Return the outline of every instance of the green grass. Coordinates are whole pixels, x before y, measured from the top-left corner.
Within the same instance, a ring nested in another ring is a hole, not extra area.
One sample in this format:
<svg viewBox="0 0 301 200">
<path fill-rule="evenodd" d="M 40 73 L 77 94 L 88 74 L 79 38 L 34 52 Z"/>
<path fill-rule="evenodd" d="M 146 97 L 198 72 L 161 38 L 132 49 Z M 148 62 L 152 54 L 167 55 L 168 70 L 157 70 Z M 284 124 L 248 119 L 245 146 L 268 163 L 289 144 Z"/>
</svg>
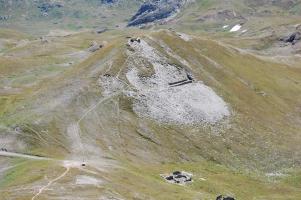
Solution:
<svg viewBox="0 0 301 200">
<path fill-rule="evenodd" d="M 226 194 L 231 195 L 238 199 L 252 200 L 253 199 L 299 199 L 301 189 L 296 185 L 293 186 L 287 183 L 284 178 L 275 182 L 268 181 L 267 178 L 262 175 L 249 174 L 228 169 L 226 167 L 210 162 L 199 162 L 195 163 L 191 162 L 177 163 L 171 163 L 159 165 L 146 165 L 141 163 L 134 165 L 128 163 L 127 170 L 123 171 L 117 172 L 113 180 L 117 179 L 111 187 L 115 187 L 128 198 L 132 198 L 134 195 L 133 190 L 139 193 L 145 194 L 145 198 L 151 197 L 157 199 L 193 199 L 197 198 L 202 199 L 214 199 L 220 194 Z M 193 173 L 193 182 L 184 186 L 179 186 L 174 184 L 170 184 L 164 181 L 160 176 L 160 174 L 170 173 L 178 170 L 182 170 Z M 295 176 L 293 175 L 286 179 L 290 179 Z"/>
<path fill-rule="evenodd" d="M 15 87 L 20 88 L 21 92 L 14 94 L 3 94 L 0 99 L 0 113 L 1 125 L 8 128 L 14 125 L 19 125 L 24 133 L 19 139 L 25 140 L 28 147 L 23 151 L 56 158 L 63 158 L 70 153 L 68 136 L 65 134 L 69 124 L 79 119 L 82 113 L 101 99 L 101 88 L 98 83 L 99 76 L 105 72 L 115 76 L 120 70 L 120 79 L 126 81 L 125 74 L 129 66 L 125 65 L 126 57 L 126 36 L 143 36 L 151 35 L 153 39 L 146 39 L 159 51 L 169 57 L 157 40 L 164 42 L 178 55 L 185 59 L 191 66 L 195 77 L 209 86 L 229 104 L 233 113 L 226 125 L 220 124 L 213 126 L 178 126 L 159 124 L 151 120 L 138 118 L 132 110 L 132 99 L 126 96 L 118 96 L 100 105 L 81 122 L 82 135 L 86 141 L 99 145 L 105 153 L 119 161 L 122 168 L 110 173 L 103 172 L 108 178 L 108 187 L 129 199 L 184 199 L 213 199 L 219 194 L 223 193 L 233 195 L 239 199 L 300 199 L 300 173 L 296 167 L 288 172 L 288 176 L 271 180 L 262 175 L 268 172 L 281 171 L 292 167 L 299 158 L 293 152 L 299 152 L 300 129 L 297 110 L 301 96 L 300 79 L 300 69 L 292 67 L 288 64 L 281 64 L 264 57 L 260 57 L 248 52 L 241 52 L 233 47 L 198 35 L 192 41 L 186 42 L 166 31 L 154 32 L 130 29 L 126 32 L 112 31 L 99 35 L 86 32 L 58 38 L 46 45 L 36 42 L 30 43 L 26 47 L 9 49 L 7 53 L 12 54 L 18 58 L 1 58 L 0 70 L 2 75 L 1 81 L 12 80 Z M 58 172 L 51 162 L 26 161 L 7 172 L 5 177 L 1 182 L 1 186 L 8 189 L 28 184 L 35 184 L 43 178 L 41 174 L 46 174 L 50 171 Z M 71 61 L 65 56 L 75 51 L 85 50 L 93 40 L 98 42 L 107 41 L 106 46 L 80 62 L 75 62 L 72 66 L 62 69 L 56 65 Z M 183 187 L 166 183 L 158 174 L 183 170 L 194 173 L 194 183 Z M 60 100 L 61 95 L 71 96 L 53 108 L 49 108 L 50 103 Z M 185 68 L 179 60 L 170 57 L 169 62 Z M 44 133 L 47 129 L 47 134 L 43 135 L 45 142 L 39 138 L 35 132 Z M 149 137 L 141 133 L 143 126 L 151 133 Z M 113 63 L 111 69 L 107 72 L 109 62 Z M 267 96 L 259 95 L 260 91 L 265 91 Z M 26 87 L 24 83 L 35 83 Z M 152 72 L 142 71 L 149 76 Z M 204 177 L 206 181 L 199 179 Z"/>
<path fill-rule="evenodd" d="M 16 166 L 14 167 L 13 167 L 6 172 L 4 177 L 5 178 L 0 180 L 0 186 L 1 190 L 6 188 L 34 183 L 34 182 L 39 180 L 43 178 L 44 176 L 45 169 L 49 167 L 51 163 L 48 161 L 32 161 L 20 159 L 15 159 L 11 164 Z"/>
</svg>

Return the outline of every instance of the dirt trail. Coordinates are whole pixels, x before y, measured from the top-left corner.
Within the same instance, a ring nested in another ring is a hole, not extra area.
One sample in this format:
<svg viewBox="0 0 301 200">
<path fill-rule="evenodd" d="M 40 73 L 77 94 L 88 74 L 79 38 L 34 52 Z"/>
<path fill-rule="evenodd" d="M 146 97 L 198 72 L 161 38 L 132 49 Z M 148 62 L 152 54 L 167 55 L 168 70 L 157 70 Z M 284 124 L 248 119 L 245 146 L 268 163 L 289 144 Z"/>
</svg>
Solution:
<svg viewBox="0 0 301 200">
<path fill-rule="evenodd" d="M 15 153 L 11 152 L 0 151 L 0 156 L 9 157 L 16 157 L 29 159 L 38 160 L 54 160 L 50 158 L 37 156 L 24 154 L 19 153 Z"/>
<path fill-rule="evenodd" d="M 66 169 L 61 175 L 54 179 L 50 181 L 49 182 L 48 184 L 40 188 L 37 194 L 34 195 L 31 200 L 35 200 L 44 190 L 51 186 L 51 185 L 65 176 L 66 176 L 67 172 L 68 173 L 70 169 L 69 165 L 67 168 L 66 166 Z"/>
<path fill-rule="evenodd" d="M 58 164 L 65 168 L 64 172 L 55 178 L 51 180 L 49 180 L 47 184 L 43 186 L 43 185 L 39 186 L 38 190 L 34 192 L 34 196 L 30 200 L 35 200 L 39 198 L 40 195 L 51 187 L 55 183 L 62 179 L 69 173 L 72 168 L 76 168 L 84 172 L 91 174 L 98 174 L 99 169 L 97 167 L 92 161 L 91 164 L 88 160 L 87 150 L 85 150 L 85 145 L 83 141 L 80 125 L 81 122 L 92 112 L 100 105 L 105 102 L 123 93 L 123 90 L 119 90 L 109 95 L 99 99 L 96 103 L 92 105 L 85 111 L 82 114 L 78 120 L 74 122 L 69 124 L 67 128 L 67 134 L 70 139 L 71 143 L 71 149 L 73 157 L 69 160 L 61 160 L 44 157 L 37 156 L 10 152 L 0 151 L 0 156 L 11 157 L 16 157 L 35 160 L 49 160 L 53 161 L 58 162 Z M 86 164 L 94 169 L 92 170 L 85 167 Z M 118 76 L 115 77 L 118 78 Z M 87 162 L 86 161 L 90 163 L 86 163 Z"/>
</svg>

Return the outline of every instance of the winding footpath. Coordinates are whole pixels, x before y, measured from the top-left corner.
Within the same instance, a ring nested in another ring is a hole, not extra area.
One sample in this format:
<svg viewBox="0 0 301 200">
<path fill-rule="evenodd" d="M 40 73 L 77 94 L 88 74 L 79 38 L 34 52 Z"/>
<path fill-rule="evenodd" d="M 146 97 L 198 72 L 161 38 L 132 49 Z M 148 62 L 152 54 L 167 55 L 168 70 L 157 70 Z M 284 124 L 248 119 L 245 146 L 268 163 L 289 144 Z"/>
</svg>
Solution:
<svg viewBox="0 0 301 200">
<path fill-rule="evenodd" d="M 66 169 L 61 175 L 54 179 L 50 181 L 49 182 L 48 184 L 40 188 L 37 194 L 34 195 L 36 196 L 33 196 L 31 200 L 35 200 L 43 191 L 49 187 L 54 183 L 62 178 L 69 172 L 70 168 L 71 167 L 66 167 Z"/>
</svg>

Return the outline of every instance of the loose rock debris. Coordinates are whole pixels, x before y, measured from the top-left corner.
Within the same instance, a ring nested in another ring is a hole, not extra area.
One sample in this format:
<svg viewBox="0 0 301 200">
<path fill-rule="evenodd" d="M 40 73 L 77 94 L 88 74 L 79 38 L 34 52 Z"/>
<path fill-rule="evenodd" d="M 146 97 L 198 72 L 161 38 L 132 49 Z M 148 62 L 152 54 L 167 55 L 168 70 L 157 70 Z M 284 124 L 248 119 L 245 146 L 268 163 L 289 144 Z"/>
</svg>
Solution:
<svg viewBox="0 0 301 200">
<path fill-rule="evenodd" d="M 134 97 L 133 110 L 138 116 L 153 119 L 162 123 L 190 124 L 207 123 L 213 124 L 222 120 L 230 114 L 227 104 L 210 88 L 199 81 L 194 80 L 193 75 L 183 67 L 179 68 L 177 66 L 170 64 L 168 58 L 161 54 L 154 48 L 145 41 L 141 39 L 140 43 L 136 42 L 131 43 L 129 40 L 128 44 L 130 49 L 128 53 L 130 57 L 134 58 L 135 62 L 129 61 L 126 77 L 130 84 L 134 89 L 132 97 Z M 149 76 L 140 76 L 141 71 L 141 67 L 145 62 L 150 63 L 154 72 Z"/>
<path fill-rule="evenodd" d="M 193 175 L 187 172 L 183 171 L 174 171 L 174 172 L 168 175 L 161 175 L 161 177 L 165 179 L 167 182 L 177 184 L 183 185 L 187 183 L 192 182 L 192 177 Z"/>
<path fill-rule="evenodd" d="M 124 89 L 124 84 L 118 78 L 111 76 L 112 75 L 107 73 L 105 74 L 99 78 L 99 84 L 102 88 L 103 90 L 103 95 L 106 96 L 110 95 L 118 91 L 120 91 Z"/>
</svg>

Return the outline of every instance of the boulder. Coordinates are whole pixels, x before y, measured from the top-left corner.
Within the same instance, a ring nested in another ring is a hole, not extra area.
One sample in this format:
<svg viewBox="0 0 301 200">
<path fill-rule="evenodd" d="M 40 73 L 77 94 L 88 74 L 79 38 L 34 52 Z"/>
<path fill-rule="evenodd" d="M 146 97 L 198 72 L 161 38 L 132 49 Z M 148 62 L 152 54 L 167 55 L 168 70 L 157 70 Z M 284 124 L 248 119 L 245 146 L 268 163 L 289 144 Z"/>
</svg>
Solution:
<svg viewBox="0 0 301 200">
<path fill-rule="evenodd" d="M 180 171 L 177 171 L 173 172 L 173 175 L 180 175 L 182 173 Z"/>
<path fill-rule="evenodd" d="M 215 199 L 218 200 L 235 200 L 235 198 L 228 196 L 220 195 Z"/>
<path fill-rule="evenodd" d="M 97 51 L 103 47 L 103 45 L 102 44 L 98 44 L 98 43 L 94 41 L 91 45 L 88 50 L 91 52 L 93 52 Z"/>
<path fill-rule="evenodd" d="M 294 44 L 301 39 L 301 32 L 297 32 L 299 31 L 295 32 L 291 34 L 288 36 L 280 38 L 280 41 L 287 42 L 285 43 L 290 43 Z"/>
<path fill-rule="evenodd" d="M 109 29 L 107 28 L 102 28 L 95 31 L 97 34 L 100 34 L 105 32 Z"/>
</svg>

